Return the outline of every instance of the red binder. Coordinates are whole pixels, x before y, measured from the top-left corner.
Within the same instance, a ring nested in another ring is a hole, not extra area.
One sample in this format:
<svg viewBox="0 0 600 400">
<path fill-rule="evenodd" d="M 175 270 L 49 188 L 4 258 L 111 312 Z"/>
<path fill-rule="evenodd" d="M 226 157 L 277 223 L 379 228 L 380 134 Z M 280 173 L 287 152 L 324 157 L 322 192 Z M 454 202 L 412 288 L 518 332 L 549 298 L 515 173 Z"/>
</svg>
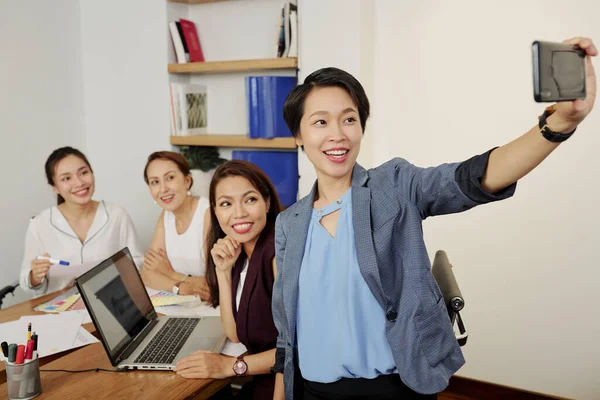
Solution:
<svg viewBox="0 0 600 400">
<path fill-rule="evenodd" d="M 184 19 L 179 20 L 184 37 L 184 39 L 187 45 L 190 57 L 190 62 L 205 62 L 199 38 L 194 22 Z"/>
</svg>

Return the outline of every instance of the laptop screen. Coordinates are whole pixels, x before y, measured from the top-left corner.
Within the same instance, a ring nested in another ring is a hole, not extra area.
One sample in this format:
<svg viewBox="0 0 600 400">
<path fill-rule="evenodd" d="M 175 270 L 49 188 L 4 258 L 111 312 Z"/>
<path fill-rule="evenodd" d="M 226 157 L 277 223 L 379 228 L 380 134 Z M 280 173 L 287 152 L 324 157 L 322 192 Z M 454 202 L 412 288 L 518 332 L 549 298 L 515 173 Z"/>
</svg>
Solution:
<svg viewBox="0 0 600 400">
<path fill-rule="evenodd" d="M 156 316 L 155 312 L 135 264 L 128 248 L 124 248 L 77 279 L 77 285 L 98 331 L 111 361 L 114 365 L 119 355 L 132 341 Z"/>
</svg>

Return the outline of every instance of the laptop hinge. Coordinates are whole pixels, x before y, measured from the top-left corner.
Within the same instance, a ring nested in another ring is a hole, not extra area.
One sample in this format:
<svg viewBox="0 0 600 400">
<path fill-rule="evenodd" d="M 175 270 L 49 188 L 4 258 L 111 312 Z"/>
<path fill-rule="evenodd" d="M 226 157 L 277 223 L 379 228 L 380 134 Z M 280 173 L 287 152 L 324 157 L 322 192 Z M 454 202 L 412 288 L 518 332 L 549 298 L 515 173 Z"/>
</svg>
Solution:
<svg viewBox="0 0 600 400">
<path fill-rule="evenodd" d="M 158 319 L 153 319 L 136 337 L 127 347 L 123 349 L 116 363 L 122 362 L 121 361 L 126 359 L 133 353 L 140 343 L 150 332 L 154 326 L 158 323 Z"/>
</svg>

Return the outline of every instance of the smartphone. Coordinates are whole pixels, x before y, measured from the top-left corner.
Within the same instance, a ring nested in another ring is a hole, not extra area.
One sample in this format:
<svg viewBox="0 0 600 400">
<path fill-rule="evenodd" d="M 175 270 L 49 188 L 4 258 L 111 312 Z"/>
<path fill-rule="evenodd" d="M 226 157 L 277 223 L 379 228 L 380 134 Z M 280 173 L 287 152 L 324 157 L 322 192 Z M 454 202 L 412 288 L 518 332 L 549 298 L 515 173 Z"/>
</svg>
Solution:
<svg viewBox="0 0 600 400">
<path fill-rule="evenodd" d="M 560 43 L 540 41 L 534 41 L 532 45 L 534 98 L 536 102 L 552 102 L 571 101 L 577 99 L 584 99 L 586 95 L 586 76 L 585 61 L 586 51 L 576 46 Z"/>
</svg>

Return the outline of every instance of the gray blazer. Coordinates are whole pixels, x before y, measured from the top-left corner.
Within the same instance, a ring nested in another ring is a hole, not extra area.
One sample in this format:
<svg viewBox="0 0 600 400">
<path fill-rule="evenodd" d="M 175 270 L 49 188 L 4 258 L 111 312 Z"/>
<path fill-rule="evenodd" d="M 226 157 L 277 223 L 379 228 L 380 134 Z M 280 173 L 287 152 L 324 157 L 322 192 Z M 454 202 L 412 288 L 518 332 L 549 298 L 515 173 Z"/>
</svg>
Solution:
<svg viewBox="0 0 600 400">
<path fill-rule="evenodd" d="M 422 232 L 422 220 L 431 216 L 465 211 L 483 202 L 510 197 L 515 190 L 515 184 L 483 201 L 465 195 L 464 185 L 478 186 L 487 164 L 489 152 L 479 162 L 446 164 L 429 168 L 419 168 L 398 157 L 368 172 L 357 163 L 353 169 L 352 186 L 353 221 L 358 262 L 361 273 L 371 291 L 386 314 L 386 334 L 401 380 L 414 391 L 425 394 L 438 393 L 446 387 L 450 378 L 465 362 L 452 328 L 441 293 L 431 273 L 431 267 Z M 296 316 L 299 276 L 316 189 L 316 182 L 311 193 L 280 214 L 276 223 L 275 247 L 278 272 L 273 290 L 272 307 L 275 325 L 278 330 L 276 372 L 282 358 L 286 399 L 293 400 L 295 383 L 300 385 L 296 356 Z M 462 174 L 456 172 L 462 164 Z"/>
</svg>

